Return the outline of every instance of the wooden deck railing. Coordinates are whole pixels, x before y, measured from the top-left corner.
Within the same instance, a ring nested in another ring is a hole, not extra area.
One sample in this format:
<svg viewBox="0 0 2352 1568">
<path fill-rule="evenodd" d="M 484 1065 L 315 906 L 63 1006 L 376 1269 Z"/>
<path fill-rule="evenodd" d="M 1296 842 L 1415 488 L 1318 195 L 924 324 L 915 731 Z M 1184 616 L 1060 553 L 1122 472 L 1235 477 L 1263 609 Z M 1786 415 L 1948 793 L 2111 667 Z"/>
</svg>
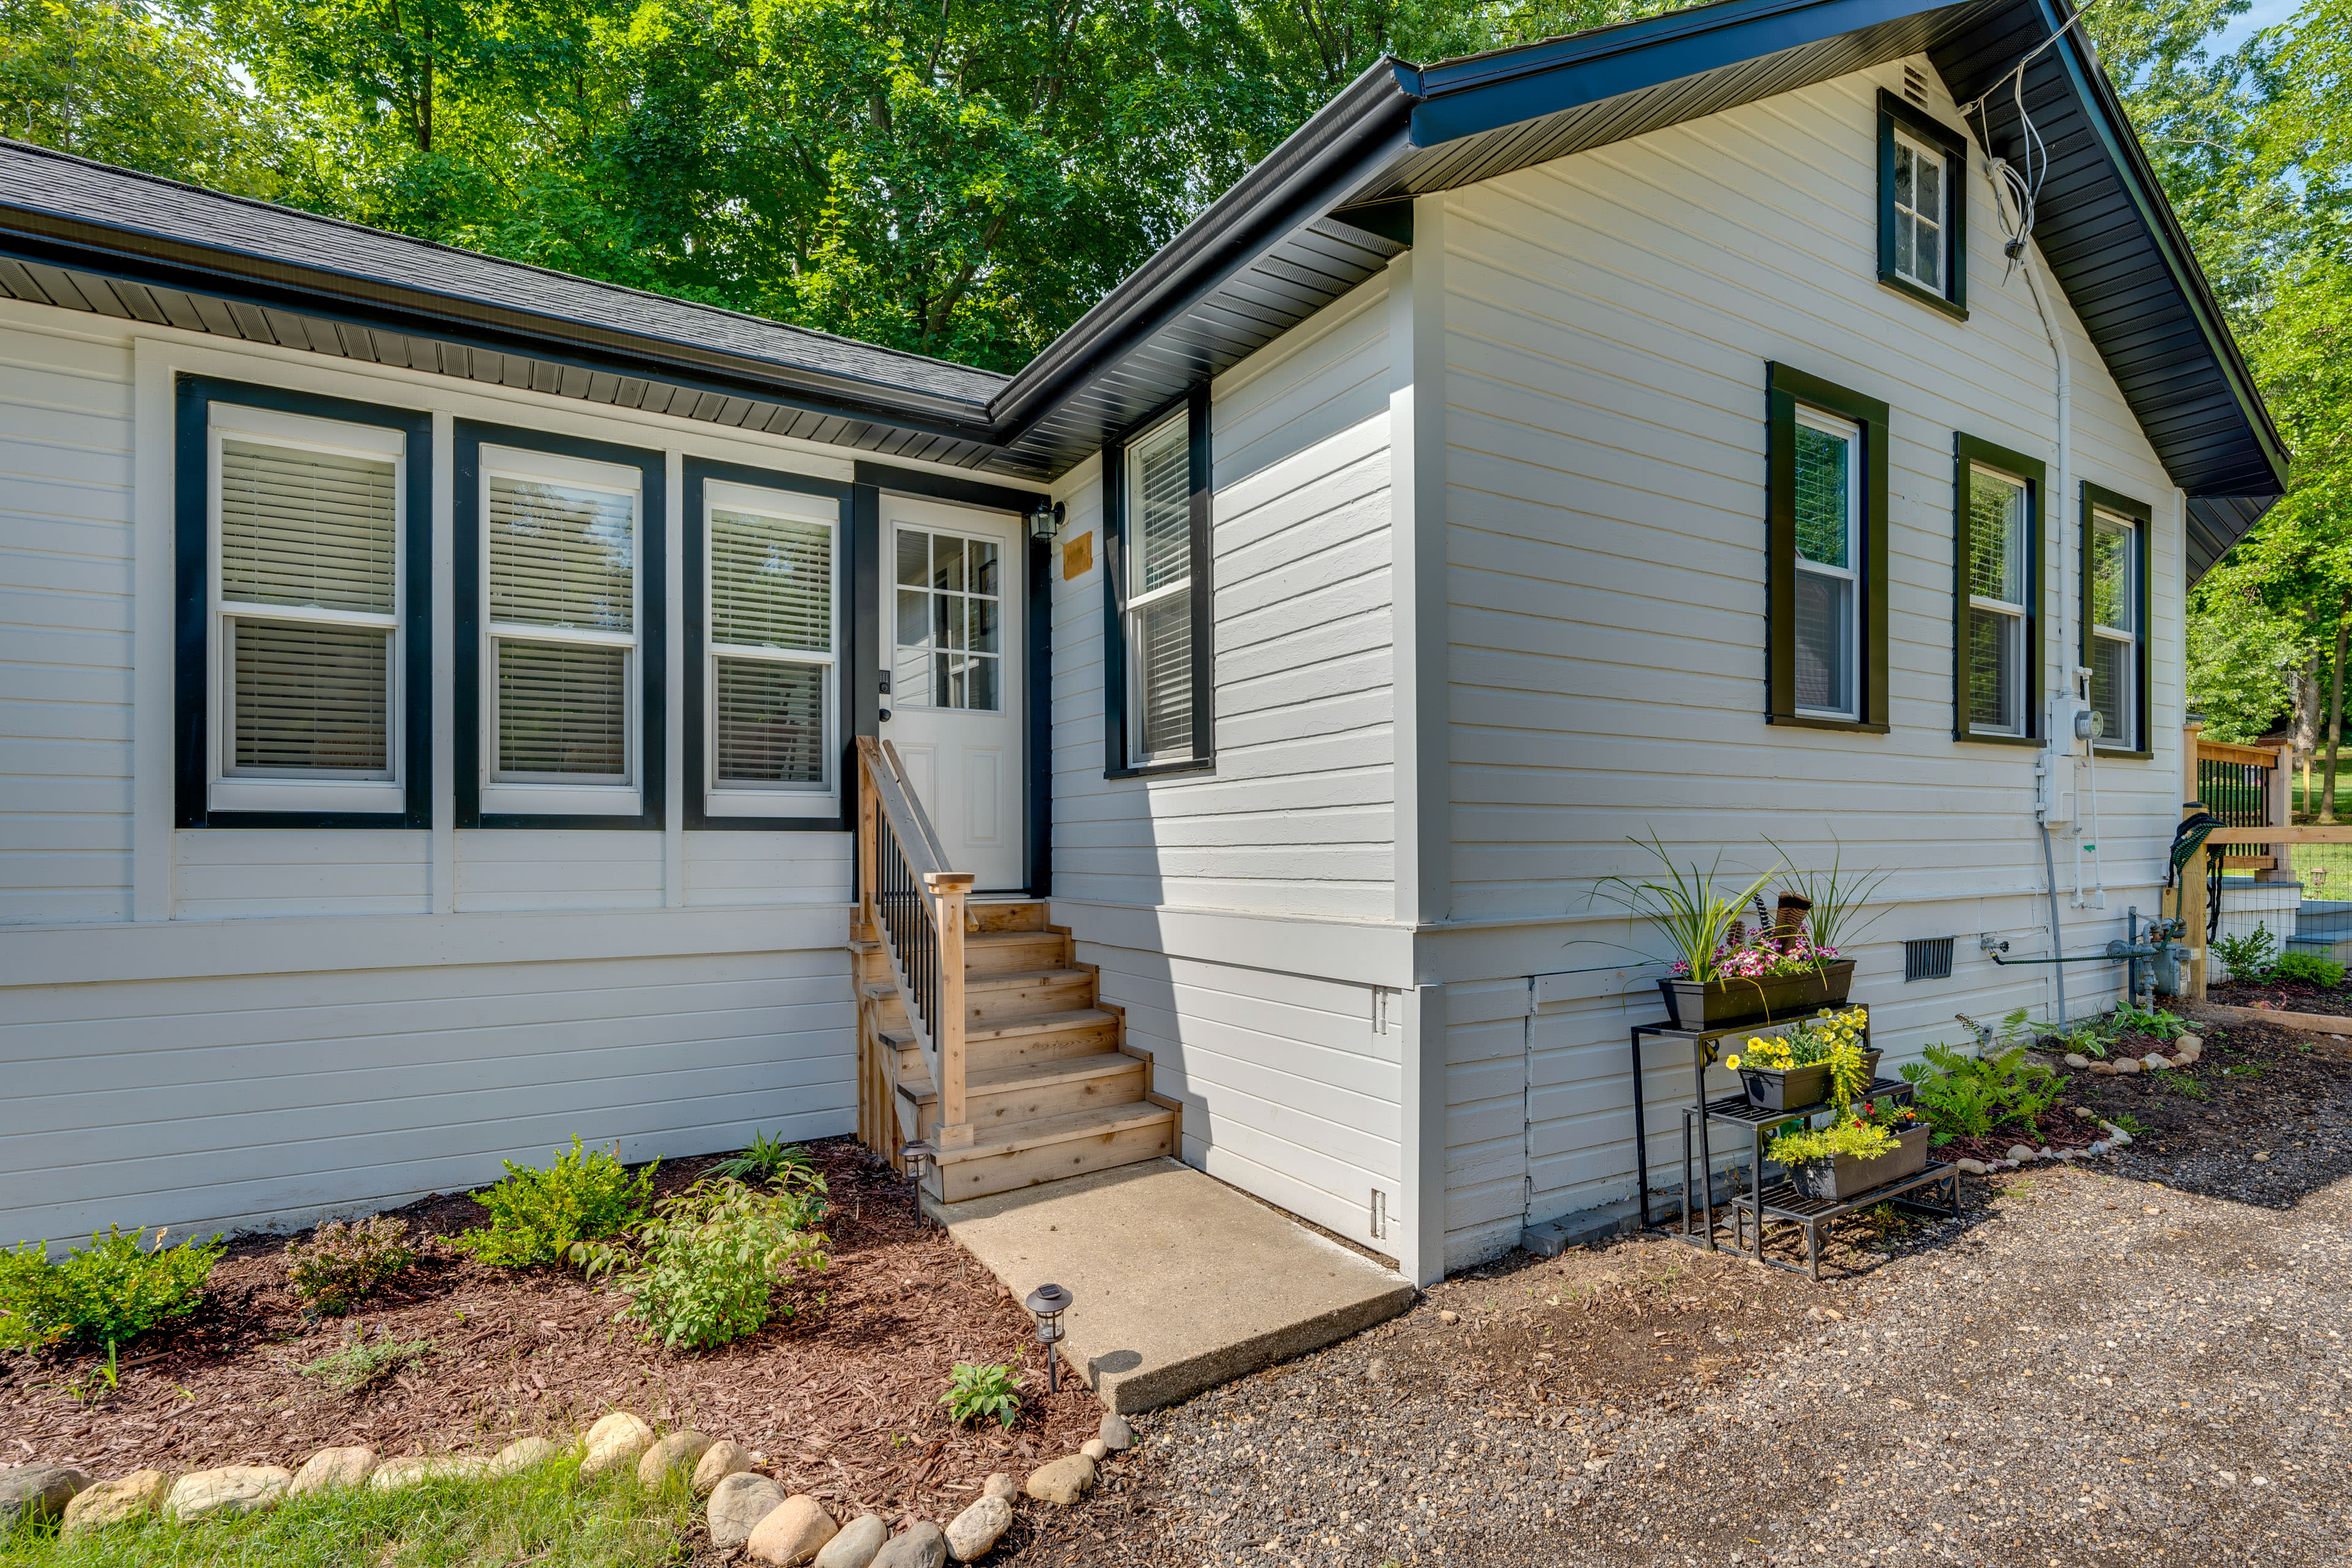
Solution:
<svg viewBox="0 0 2352 1568">
<path fill-rule="evenodd" d="M 911 1028 L 922 1048 L 939 1099 L 938 1147 L 969 1147 L 974 1135 L 966 1112 L 964 949 L 965 905 L 974 874 L 952 871 L 893 746 L 868 736 L 856 741 L 859 779 L 858 889 L 861 918 L 885 949 Z"/>
</svg>

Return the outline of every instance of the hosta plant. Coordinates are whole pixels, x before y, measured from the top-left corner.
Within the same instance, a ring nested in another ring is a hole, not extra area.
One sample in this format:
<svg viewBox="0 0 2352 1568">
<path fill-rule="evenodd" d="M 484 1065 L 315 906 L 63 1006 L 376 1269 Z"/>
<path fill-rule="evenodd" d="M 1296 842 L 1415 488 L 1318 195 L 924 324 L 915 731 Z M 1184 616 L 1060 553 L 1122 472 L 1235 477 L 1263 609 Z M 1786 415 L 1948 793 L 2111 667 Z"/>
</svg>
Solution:
<svg viewBox="0 0 2352 1568">
<path fill-rule="evenodd" d="M 1009 1429 L 1017 1419 L 1024 1380 L 1014 1374 L 1009 1366 L 959 1363 L 953 1368 L 948 1391 L 939 1402 L 948 1407 L 950 1421 L 960 1425 L 994 1418 Z"/>
</svg>

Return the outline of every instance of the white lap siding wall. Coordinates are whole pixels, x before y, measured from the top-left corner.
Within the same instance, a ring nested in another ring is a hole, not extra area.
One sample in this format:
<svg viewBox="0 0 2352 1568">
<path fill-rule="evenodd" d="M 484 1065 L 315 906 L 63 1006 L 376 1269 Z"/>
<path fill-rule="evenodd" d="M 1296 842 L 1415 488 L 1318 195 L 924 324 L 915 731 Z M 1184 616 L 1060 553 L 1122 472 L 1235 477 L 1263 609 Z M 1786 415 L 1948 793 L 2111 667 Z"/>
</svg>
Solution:
<svg viewBox="0 0 2352 1568">
<path fill-rule="evenodd" d="M 554 397 L 113 323 L 79 313 L 0 300 L 0 1241 L 70 1239 L 110 1223 L 186 1227 L 291 1225 L 497 1179 L 502 1158 L 538 1160 L 575 1133 L 638 1159 L 740 1146 L 754 1127 L 810 1138 L 855 1127 L 854 1018 L 845 960 L 848 839 L 842 832 L 453 830 L 449 779 L 448 428 L 461 416 L 847 480 L 844 455 L 646 416 L 593 414 Z M 171 801 L 171 376 L 179 371 L 438 413 L 436 830 L 173 829 Z M 682 657 L 676 455 L 670 459 L 670 666 Z M 668 790 L 678 799 L 682 719 L 670 704 Z"/>
<path fill-rule="evenodd" d="M 1073 579 L 1054 572 L 1054 920 L 1073 929 L 1081 960 L 1100 965 L 1103 999 L 1126 1009 L 1129 1044 L 1153 1056 L 1156 1089 L 1182 1101 L 1184 1159 L 1367 1246 L 1392 1245 L 1397 1201 L 1400 1030 L 1375 1028 L 1375 990 L 1410 984 L 1409 940 L 1391 920 L 1393 905 L 1388 289 L 1375 279 L 1218 379 L 1213 387 L 1215 769 L 1149 780 L 1106 778 L 1102 483 L 1098 458 L 1076 468 L 1055 487 L 1069 509 L 1061 541 L 1092 535 L 1092 567 Z"/>
<path fill-rule="evenodd" d="M 1630 1196 L 1634 1171 L 1627 1030 L 1661 1015 L 1650 975 L 1568 984 L 1585 996 L 1531 1010 L 1529 975 L 1621 964 L 1660 943 L 1587 900 L 1599 877 L 1645 868 L 1626 838 L 1657 834 L 1683 859 L 1761 872 L 1775 861 L 1767 835 L 1813 863 L 1842 840 L 1847 866 L 1892 869 L 1857 974 L 1893 1066 L 1928 1041 L 1966 1037 L 1954 1016 L 2051 1005 L 2048 968 L 1998 970 L 1977 952 L 1979 931 L 2007 937 L 2018 957 L 2049 951 L 2031 750 L 1953 741 L 1952 441 L 1956 430 L 2046 459 L 2053 453 L 2053 356 L 2021 279 L 2002 287 L 1999 236 L 1980 179 L 1969 176 L 1969 320 L 1956 321 L 1876 283 L 1876 89 L 1901 89 L 1898 63 L 1500 178 L 1444 196 L 1453 908 L 1431 951 L 1448 989 L 1448 1263 L 1459 1265 L 1513 1244 L 1522 1225 Z M 1766 726 L 1763 722 L 1765 366 L 1776 360 L 1891 405 L 1890 735 Z M 2181 531 L 2176 493 L 2070 311 L 2074 474 L 2153 506 L 2153 761 L 2104 763 L 2097 773 L 2108 910 L 2064 911 L 2066 950 L 2079 953 L 2121 933 L 2126 903 L 2152 910 L 2179 796 Z M 2074 659 L 2056 643 L 2059 565 L 2077 550 L 2074 498 L 2052 495 L 2043 563 L 2044 691 Z M 1654 1047 L 1649 1115 L 1654 1173 L 1676 1152 L 1690 1069 Z M 1953 978 L 1904 984 L 1902 939 L 1957 936 Z M 2077 1015 L 2113 995 L 2121 972 L 2079 965 L 2067 975 L 2067 1004 Z M 2065 886 L 2076 851 L 2071 835 L 2055 846 Z M 1939 87 L 1930 112 L 1959 123 Z M 1426 216 L 1415 265 L 1433 260 Z"/>
</svg>

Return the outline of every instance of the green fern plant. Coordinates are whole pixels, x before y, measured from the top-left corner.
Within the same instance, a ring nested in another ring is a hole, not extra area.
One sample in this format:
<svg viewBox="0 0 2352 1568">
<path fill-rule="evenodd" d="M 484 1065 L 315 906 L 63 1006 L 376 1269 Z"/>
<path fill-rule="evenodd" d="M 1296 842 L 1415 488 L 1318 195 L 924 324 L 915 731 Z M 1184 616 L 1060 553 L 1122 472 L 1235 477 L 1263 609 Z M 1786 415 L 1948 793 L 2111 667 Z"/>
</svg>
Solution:
<svg viewBox="0 0 2352 1568">
<path fill-rule="evenodd" d="M 1990 1058 L 1974 1057 L 1937 1043 L 1925 1047 L 1925 1061 L 1904 1066 L 1901 1075 L 1914 1086 L 1916 1105 L 1935 1129 L 1931 1142 L 1940 1145 L 1955 1137 L 1985 1137 L 2001 1125 L 2014 1123 L 2030 1131 L 2036 1131 L 2037 1118 L 2053 1104 L 2068 1080 L 2050 1068 L 2026 1059 L 2027 1047 L 2013 1043 Z"/>
</svg>

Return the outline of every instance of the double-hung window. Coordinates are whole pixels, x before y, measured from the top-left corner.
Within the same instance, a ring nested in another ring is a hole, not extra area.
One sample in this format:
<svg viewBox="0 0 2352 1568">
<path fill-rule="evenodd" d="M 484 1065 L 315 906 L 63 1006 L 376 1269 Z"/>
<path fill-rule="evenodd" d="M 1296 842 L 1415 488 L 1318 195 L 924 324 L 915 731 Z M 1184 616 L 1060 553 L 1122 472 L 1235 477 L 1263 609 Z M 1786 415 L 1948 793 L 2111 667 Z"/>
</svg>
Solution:
<svg viewBox="0 0 2352 1568">
<path fill-rule="evenodd" d="M 1767 712 L 1772 722 L 1878 731 L 1886 726 L 1886 598 L 1885 586 L 1887 418 L 1885 405 L 1783 365 L 1769 366 L 1767 639 Z"/>
<path fill-rule="evenodd" d="M 181 382 L 181 609 L 184 649 L 203 648 L 203 663 L 182 667 L 180 826 L 258 821 L 404 825 L 425 806 L 423 790 L 413 790 L 425 737 L 410 700 L 424 696 L 412 606 L 423 602 L 410 578 L 416 496 L 410 479 L 430 429 L 423 416 L 191 378 Z M 320 417 L 310 407 L 358 417 Z"/>
<path fill-rule="evenodd" d="M 2044 470 L 2040 462 L 1962 434 L 1955 437 L 1956 668 L 1956 739 L 2022 742 L 2035 735 L 2040 686 L 2039 632 L 2040 494 Z"/>
<path fill-rule="evenodd" d="M 833 498 L 711 480 L 702 488 L 707 628 L 703 762 L 709 784 L 705 807 L 712 816 L 793 814 L 793 797 L 828 796 L 835 786 L 839 627 L 837 573 L 840 504 Z"/>
<path fill-rule="evenodd" d="M 1110 578 L 1121 668 L 1113 740 L 1113 773 L 1204 765 L 1211 754 L 1210 658 L 1207 637 L 1205 450 L 1206 400 L 1198 398 L 1130 438 L 1113 454 L 1118 467 L 1117 560 Z"/>
<path fill-rule="evenodd" d="M 2083 558 L 2083 662 L 2091 671 L 2089 702 L 2102 721 L 2098 746 L 2106 752 L 2142 752 L 2147 749 L 2147 619 L 2149 605 L 2147 556 L 2148 509 L 2085 484 Z"/>
<path fill-rule="evenodd" d="M 478 447 L 477 540 L 481 624 L 478 677 L 481 810 L 495 814 L 635 816 L 645 808 L 646 660 L 649 653 L 645 479 L 639 468 L 540 450 L 485 444 Z"/>
<path fill-rule="evenodd" d="M 1862 552 L 1859 536 L 1859 486 L 1863 434 L 1859 423 L 1800 405 L 1794 424 L 1796 711 L 1802 716 L 1857 720 L 1859 618 Z"/>
<path fill-rule="evenodd" d="M 1897 95 L 1882 91 L 1879 96 L 1879 279 L 1891 288 L 1957 316 L 1965 317 L 1967 143 L 1959 134 Z"/>
</svg>

